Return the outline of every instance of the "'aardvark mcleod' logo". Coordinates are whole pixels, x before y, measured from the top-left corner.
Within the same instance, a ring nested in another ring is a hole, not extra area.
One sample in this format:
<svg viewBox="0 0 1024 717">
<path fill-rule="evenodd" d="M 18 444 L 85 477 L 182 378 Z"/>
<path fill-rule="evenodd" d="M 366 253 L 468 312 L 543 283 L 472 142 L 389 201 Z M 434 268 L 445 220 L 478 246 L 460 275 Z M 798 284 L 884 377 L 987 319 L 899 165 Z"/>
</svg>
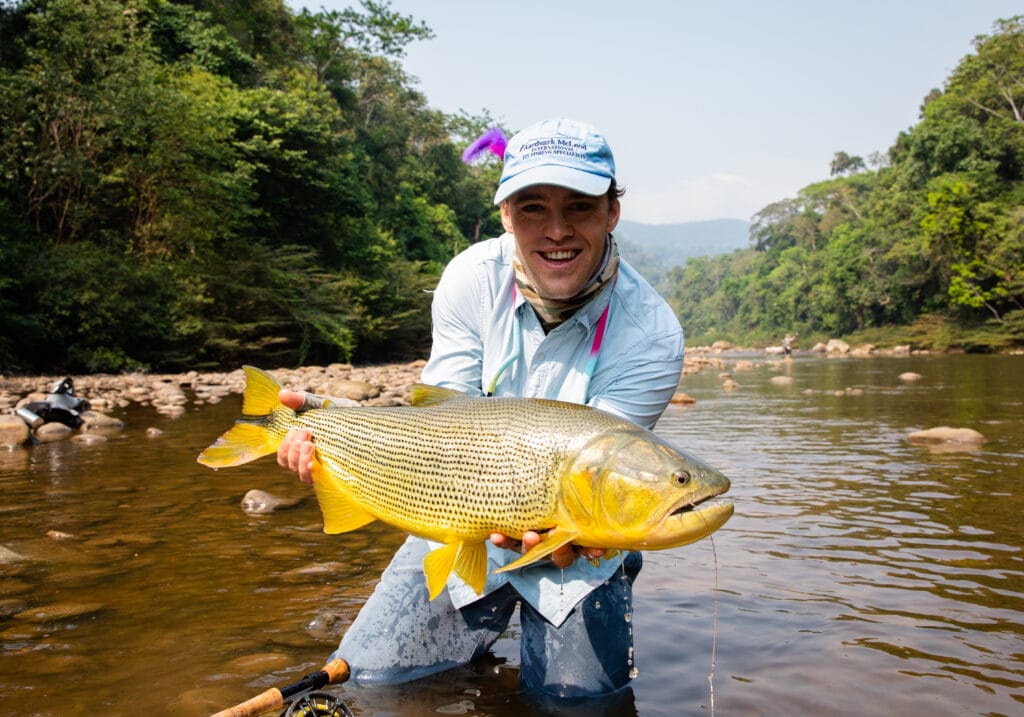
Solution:
<svg viewBox="0 0 1024 717">
<path fill-rule="evenodd" d="M 588 148 L 586 143 L 574 138 L 563 136 L 556 136 L 552 137 L 540 138 L 523 145 L 521 149 L 521 159 L 527 160 L 556 155 L 569 157 L 582 160 L 586 160 Z"/>
</svg>

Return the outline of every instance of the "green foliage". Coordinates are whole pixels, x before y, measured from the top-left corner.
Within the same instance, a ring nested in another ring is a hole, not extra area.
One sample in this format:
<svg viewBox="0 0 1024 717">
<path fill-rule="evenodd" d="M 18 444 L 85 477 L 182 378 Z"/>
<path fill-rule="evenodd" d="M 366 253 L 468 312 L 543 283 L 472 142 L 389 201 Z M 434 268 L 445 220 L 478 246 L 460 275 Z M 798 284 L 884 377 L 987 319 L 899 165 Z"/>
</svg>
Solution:
<svg viewBox="0 0 1024 717">
<path fill-rule="evenodd" d="M 398 63 L 408 43 L 431 37 L 428 27 L 373 0 L 343 11 L 295 14 L 280 0 L 246 2 L 143 0 L 28 0 L 0 6 L 0 262 L 0 369 L 87 371 L 232 366 L 244 361 L 273 364 L 425 355 L 429 341 L 429 293 L 444 262 L 470 242 L 501 229 L 489 197 L 496 179 L 494 166 L 466 167 L 459 153 L 487 118 L 448 117 L 430 110 Z"/>
<path fill-rule="evenodd" d="M 796 197 L 771 204 L 756 215 L 751 227 L 753 252 L 740 252 L 721 258 L 690 262 L 673 276 L 669 297 L 692 337 L 777 341 L 785 331 L 809 335 L 891 336 L 886 328 L 897 324 L 920 345 L 990 351 L 1024 343 L 1021 316 L 1024 305 L 1024 25 L 1022 16 L 996 22 L 994 34 L 975 38 L 976 53 L 965 58 L 952 73 L 943 91 L 932 91 L 923 103 L 921 123 L 900 135 L 877 171 L 866 171 L 863 159 L 837 151 L 830 166 L 832 179 L 803 188 Z"/>
</svg>

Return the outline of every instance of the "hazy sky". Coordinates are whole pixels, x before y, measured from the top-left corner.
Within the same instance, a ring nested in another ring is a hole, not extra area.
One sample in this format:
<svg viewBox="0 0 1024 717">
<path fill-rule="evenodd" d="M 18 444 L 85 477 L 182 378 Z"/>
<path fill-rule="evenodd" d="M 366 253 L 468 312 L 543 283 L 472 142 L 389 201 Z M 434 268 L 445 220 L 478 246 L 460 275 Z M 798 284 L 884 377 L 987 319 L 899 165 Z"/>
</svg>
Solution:
<svg viewBox="0 0 1024 717">
<path fill-rule="evenodd" d="M 830 161 L 839 149 L 866 159 L 874 152 L 885 153 L 899 133 L 917 123 L 922 100 L 932 87 L 940 87 L 961 58 L 973 51 L 972 38 L 992 32 L 994 21 L 1024 13 L 1021 3 L 1008 0 L 718 0 L 515 0 L 500 3 L 481 0 L 392 0 L 391 9 L 427 23 L 436 38 L 410 45 L 403 63 L 432 107 L 450 113 L 461 109 L 475 115 L 485 111 L 513 131 L 546 117 L 569 116 L 598 126 L 610 140 L 617 163 L 617 179 L 628 191 L 623 200 L 623 218 L 649 223 L 681 222 L 728 217 L 746 219 L 771 202 L 794 196 L 802 186 L 828 178 Z M 344 0 L 287 0 L 292 7 L 338 9 L 358 4 Z"/>
</svg>

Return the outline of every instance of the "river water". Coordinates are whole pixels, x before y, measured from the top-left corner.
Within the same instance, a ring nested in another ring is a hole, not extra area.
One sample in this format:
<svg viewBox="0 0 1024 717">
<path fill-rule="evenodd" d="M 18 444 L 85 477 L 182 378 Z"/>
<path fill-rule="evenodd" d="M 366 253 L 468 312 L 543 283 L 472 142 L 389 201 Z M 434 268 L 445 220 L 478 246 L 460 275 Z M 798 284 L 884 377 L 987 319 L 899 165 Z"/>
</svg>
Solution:
<svg viewBox="0 0 1024 717">
<path fill-rule="evenodd" d="M 632 617 L 639 673 L 630 693 L 603 704 L 543 706 L 517 693 L 518 644 L 515 623 L 485 661 L 400 688 L 330 688 L 358 715 L 673 715 L 1020 715 L 1024 708 L 1024 356 L 951 356 L 833 360 L 802 356 L 784 364 L 753 357 L 754 369 L 732 373 L 740 388 L 724 391 L 717 368 L 686 377 L 682 387 L 698 403 L 668 409 L 656 431 L 729 474 L 737 513 L 710 541 L 645 556 Z M 118 415 L 127 427 L 96 446 L 63 441 L 0 454 L 0 715 L 206 715 L 320 668 L 404 536 L 377 524 L 342 536 L 325 536 L 312 494 L 270 459 L 216 473 L 195 463 L 195 456 L 233 422 L 241 401 L 233 397 L 217 405 L 194 406 L 178 419 L 163 418 L 147 407 L 133 407 Z M 933 449 L 907 442 L 909 432 L 942 425 L 977 429 L 989 440 L 974 450 Z M 242 512 L 239 501 L 253 487 L 300 501 L 293 507 L 257 517 Z M 897 378 L 907 370 L 922 374 L 916 383 Z"/>
</svg>

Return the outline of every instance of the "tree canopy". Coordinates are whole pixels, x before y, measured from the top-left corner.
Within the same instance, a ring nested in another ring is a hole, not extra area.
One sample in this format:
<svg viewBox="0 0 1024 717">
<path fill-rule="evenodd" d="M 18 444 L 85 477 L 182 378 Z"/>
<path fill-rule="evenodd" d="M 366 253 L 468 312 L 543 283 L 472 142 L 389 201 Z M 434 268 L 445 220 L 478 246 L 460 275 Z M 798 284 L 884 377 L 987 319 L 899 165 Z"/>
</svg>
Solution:
<svg viewBox="0 0 1024 717">
<path fill-rule="evenodd" d="M 399 64 L 406 45 L 432 36 L 426 25 L 373 0 L 341 12 L 293 13 L 279 0 L 242 3 L 213 0 L 30 0 L 0 3 L 0 365 L 5 369 L 104 371 L 237 365 L 245 360 L 290 363 L 423 355 L 429 343 L 429 293 L 443 264 L 473 239 L 500 232 L 500 220 L 489 200 L 498 169 L 493 160 L 471 168 L 460 162 L 461 148 L 491 123 L 489 117 L 447 116 L 430 109 Z"/>
<path fill-rule="evenodd" d="M 670 277 L 665 288 L 690 335 L 707 341 L 717 338 L 771 339 L 787 332 L 841 336 L 872 328 L 938 319 L 968 332 L 958 343 L 967 349 L 992 350 L 1024 344 L 1024 16 L 996 21 L 992 34 L 974 38 L 974 53 L 964 57 L 940 90 L 932 90 L 925 99 L 918 124 L 898 135 L 885 160 L 869 171 L 862 159 L 840 151 L 832 158 L 830 179 L 803 188 L 798 195 L 766 206 L 752 220 L 750 250 L 689 262 Z"/>
</svg>

